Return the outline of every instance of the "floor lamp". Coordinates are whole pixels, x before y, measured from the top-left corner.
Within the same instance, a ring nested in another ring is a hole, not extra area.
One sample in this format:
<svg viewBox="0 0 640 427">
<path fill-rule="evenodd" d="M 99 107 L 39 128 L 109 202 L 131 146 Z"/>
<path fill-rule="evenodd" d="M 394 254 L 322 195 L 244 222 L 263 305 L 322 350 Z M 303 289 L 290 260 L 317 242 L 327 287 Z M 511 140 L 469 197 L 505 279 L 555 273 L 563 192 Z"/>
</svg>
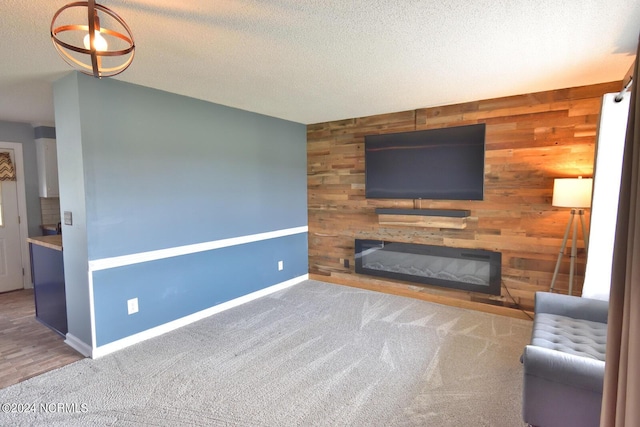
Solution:
<svg viewBox="0 0 640 427">
<path fill-rule="evenodd" d="M 577 178 L 569 178 L 555 179 L 553 193 L 552 206 L 571 208 L 569 220 L 564 235 L 562 246 L 559 253 L 550 289 L 551 293 L 554 291 L 555 283 L 563 255 L 566 249 L 569 233 L 573 225 L 570 262 L 570 270 L 568 294 L 572 296 L 573 288 L 573 281 L 575 262 L 577 251 L 576 243 L 578 228 L 578 221 L 574 221 L 577 213 L 581 225 L 583 237 L 585 244 L 585 251 L 588 246 L 588 237 L 585 225 L 584 216 L 584 209 L 591 207 L 591 198 L 593 179 L 579 177 Z"/>
</svg>

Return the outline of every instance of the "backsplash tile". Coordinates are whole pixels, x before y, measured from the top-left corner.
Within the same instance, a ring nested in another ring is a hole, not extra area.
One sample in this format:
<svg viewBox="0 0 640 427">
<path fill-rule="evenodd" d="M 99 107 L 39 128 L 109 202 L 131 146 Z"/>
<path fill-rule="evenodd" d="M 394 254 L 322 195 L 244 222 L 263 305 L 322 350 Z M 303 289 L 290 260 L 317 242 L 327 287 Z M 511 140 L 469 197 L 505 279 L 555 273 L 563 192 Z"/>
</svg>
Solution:
<svg viewBox="0 0 640 427">
<path fill-rule="evenodd" d="M 61 221 L 60 208 L 60 203 L 59 198 L 40 198 L 41 208 L 41 214 L 42 220 L 41 224 L 56 224 Z"/>
</svg>

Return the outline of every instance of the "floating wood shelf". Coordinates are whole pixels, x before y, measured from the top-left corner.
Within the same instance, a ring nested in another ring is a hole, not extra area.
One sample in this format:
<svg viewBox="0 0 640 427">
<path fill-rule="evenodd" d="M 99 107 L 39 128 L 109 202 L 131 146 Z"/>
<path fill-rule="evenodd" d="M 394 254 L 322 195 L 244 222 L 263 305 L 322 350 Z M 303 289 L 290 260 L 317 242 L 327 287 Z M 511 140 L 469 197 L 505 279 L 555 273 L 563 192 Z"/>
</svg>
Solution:
<svg viewBox="0 0 640 427">
<path fill-rule="evenodd" d="M 427 216 L 405 215 L 395 215 L 379 214 L 378 221 L 380 225 L 395 226 L 404 226 L 419 227 L 438 228 L 465 229 L 467 225 L 466 218 L 457 218 L 445 217 Z"/>
<path fill-rule="evenodd" d="M 467 225 L 467 219 L 470 215 L 470 211 L 466 210 L 447 210 L 425 209 L 375 209 L 378 216 L 378 221 L 380 225 L 436 228 L 465 229 Z"/>
</svg>

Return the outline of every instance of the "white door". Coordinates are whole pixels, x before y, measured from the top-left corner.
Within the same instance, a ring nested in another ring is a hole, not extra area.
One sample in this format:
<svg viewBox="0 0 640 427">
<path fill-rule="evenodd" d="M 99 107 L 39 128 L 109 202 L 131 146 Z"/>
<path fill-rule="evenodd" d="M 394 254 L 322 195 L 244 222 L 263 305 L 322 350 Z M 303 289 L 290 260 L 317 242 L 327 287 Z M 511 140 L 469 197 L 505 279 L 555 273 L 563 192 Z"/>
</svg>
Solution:
<svg viewBox="0 0 640 427">
<path fill-rule="evenodd" d="M 20 236 L 20 227 L 18 211 L 18 206 L 17 185 L 16 181 L 0 181 L 0 292 L 5 292 L 23 288 L 22 251 Z M 1 149 L 9 152 L 12 160 L 15 165 L 15 158 L 13 150 Z"/>
</svg>

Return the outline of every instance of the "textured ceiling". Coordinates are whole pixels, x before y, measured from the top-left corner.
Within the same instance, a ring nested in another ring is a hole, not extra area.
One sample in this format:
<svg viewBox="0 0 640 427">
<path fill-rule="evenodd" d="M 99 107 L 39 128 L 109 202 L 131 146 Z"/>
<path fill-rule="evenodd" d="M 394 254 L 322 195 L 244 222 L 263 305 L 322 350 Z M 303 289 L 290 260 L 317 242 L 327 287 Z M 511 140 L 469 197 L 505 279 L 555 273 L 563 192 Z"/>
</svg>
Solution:
<svg viewBox="0 0 640 427">
<path fill-rule="evenodd" d="M 469 0 L 422 1 L 418 0 L 218 0 L 105 0 L 100 3 L 119 13 L 131 27 L 137 45 L 134 63 L 117 79 L 306 124 L 574 86 L 621 80 L 633 61 L 640 29 L 640 1 L 634 0 Z M 68 0 L 4 0 L 0 1 L 0 120 L 50 124 L 54 121 L 51 83 L 71 70 L 54 49 L 48 34 L 52 16 Z"/>
</svg>

